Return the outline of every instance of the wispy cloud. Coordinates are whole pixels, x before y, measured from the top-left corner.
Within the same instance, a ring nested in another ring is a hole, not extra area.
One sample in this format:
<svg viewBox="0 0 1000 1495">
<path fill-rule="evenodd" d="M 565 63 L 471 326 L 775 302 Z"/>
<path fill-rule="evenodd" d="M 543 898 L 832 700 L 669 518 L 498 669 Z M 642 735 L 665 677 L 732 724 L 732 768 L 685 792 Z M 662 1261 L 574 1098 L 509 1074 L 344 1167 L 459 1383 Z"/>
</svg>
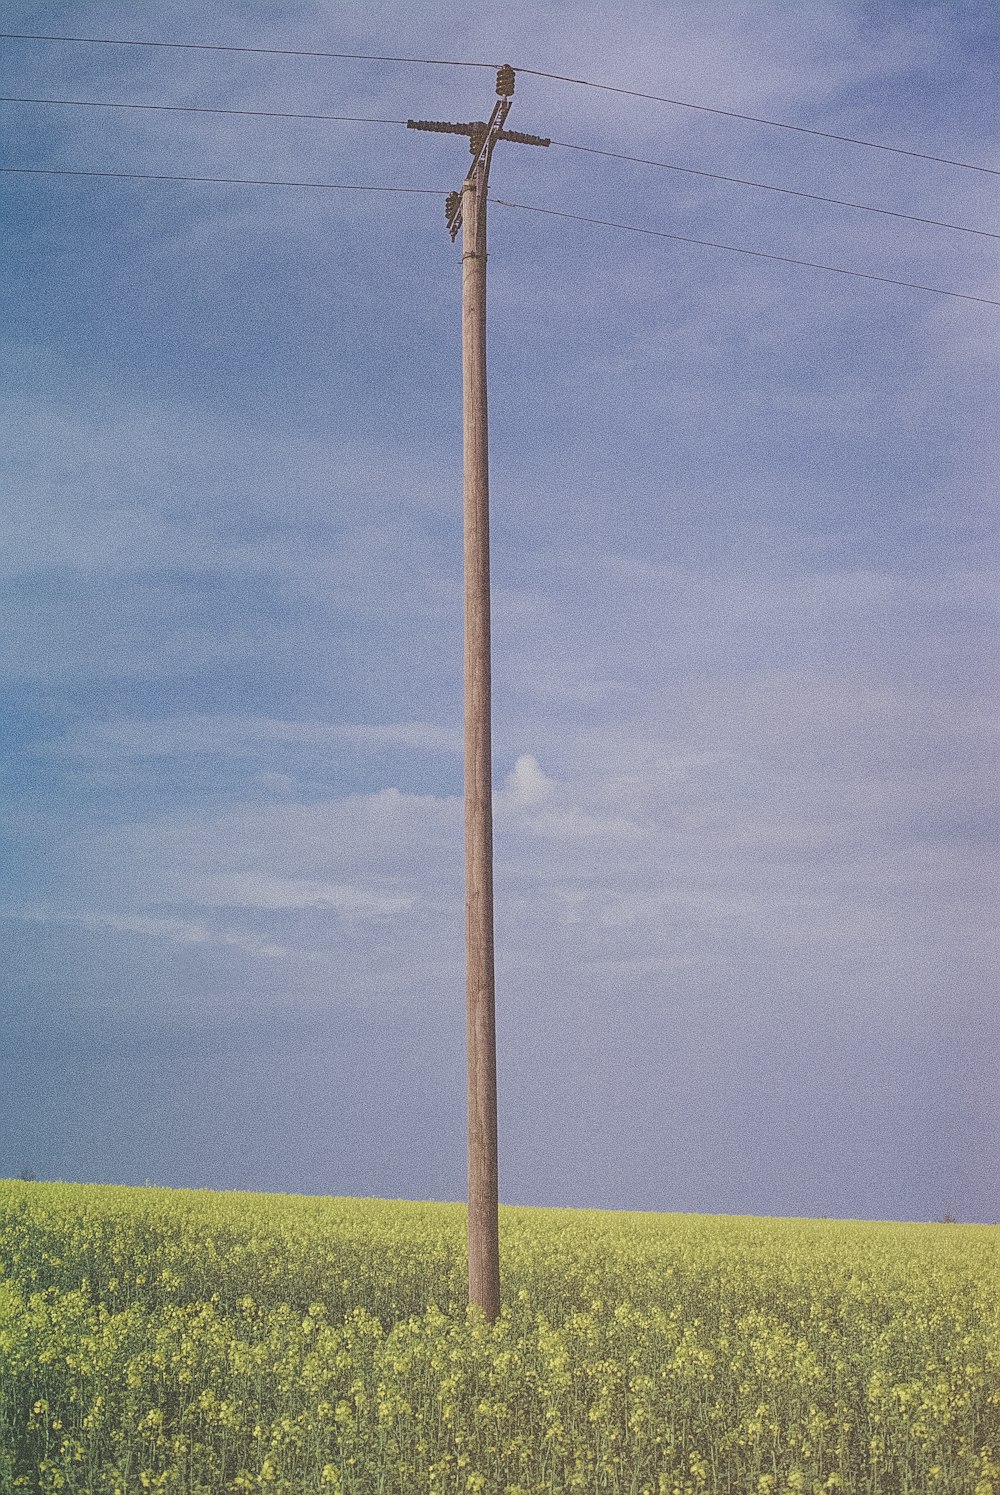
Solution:
<svg viewBox="0 0 1000 1495">
<path fill-rule="evenodd" d="M 380 724 L 331 723 L 283 720 L 257 716 L 195 714 L 147 720 L 121 720 L 87 724 L 67 736 L 39 746 L 38 752 L 49 755 L 102 760 L 108 758 L 157 758 L 194 753 L 232 755 L 270 746 L 295 745 L 336 748 L 348 745 L 363 749 L 391 747 L 421 752 L 452 754 L 462 751 L 461 732 L 421 721 Z"/>
<path fill-rule="evenodd" d="M 94 911 L 74 913 L 67 910 L 28 907 L 17 909 L 4 909 L 0 917 L 28 924 L 75 927 L 97 933 L 138 935 L 186 946 L 206 945 L 231 947 L 270 960 L 280 960 L 289 957 L 290 950 L 252 934 L 241 934 L 194 920 L 146 915 L 127 915 Z"/>
</svg>

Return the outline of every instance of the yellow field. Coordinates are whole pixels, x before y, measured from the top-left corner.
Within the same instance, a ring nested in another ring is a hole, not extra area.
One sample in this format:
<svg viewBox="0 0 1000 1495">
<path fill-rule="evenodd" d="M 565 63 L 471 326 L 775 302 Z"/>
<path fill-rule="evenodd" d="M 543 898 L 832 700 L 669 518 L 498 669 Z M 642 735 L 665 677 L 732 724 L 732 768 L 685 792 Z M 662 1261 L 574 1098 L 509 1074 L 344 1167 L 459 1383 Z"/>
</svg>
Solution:
<svg viewBox="0 0 1000 1495">
<path fill-rule="evenodd" d="M 1000 1229 L 514 1209 L 500 1213 L 505 1312 L 494 1327 L 465 1314 L 463 1272 L 464 1212 L 459 1206 L 0 1182 L 0 1490 L 92 1492 L 345 1492 L 386 1495 L 479 1491 L 500 1495 L 556 1491 L 752 1495 L 818 1491 L 1000 1495 Z"/>
</svg>

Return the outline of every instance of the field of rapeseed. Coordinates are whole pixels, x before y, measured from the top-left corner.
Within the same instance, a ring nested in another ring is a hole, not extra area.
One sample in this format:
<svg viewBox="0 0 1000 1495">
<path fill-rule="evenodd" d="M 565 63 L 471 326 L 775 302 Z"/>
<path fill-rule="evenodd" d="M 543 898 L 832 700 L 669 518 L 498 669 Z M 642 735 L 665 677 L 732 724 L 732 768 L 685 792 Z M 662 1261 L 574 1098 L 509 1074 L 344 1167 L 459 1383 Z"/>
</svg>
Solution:
<svg viewBox="0 0 1000 1495">
<path fill-rule="evenodd" d="M 132 1495 L 136 1492 L 348 1492 L 352 1495 L 517 1495 L 578 1490 L 633 1495 L 776 1495 L 780 1492 L 1000 1495 L 1000 1230 L 993 1227 L 902 1225 L 506 1209 L 500 1218 L 505 1311 L 493 1327 L 465 1313 L 464 1211 L 458 1206 L 0 1182 L 0 1490 Z"/>
</svg>

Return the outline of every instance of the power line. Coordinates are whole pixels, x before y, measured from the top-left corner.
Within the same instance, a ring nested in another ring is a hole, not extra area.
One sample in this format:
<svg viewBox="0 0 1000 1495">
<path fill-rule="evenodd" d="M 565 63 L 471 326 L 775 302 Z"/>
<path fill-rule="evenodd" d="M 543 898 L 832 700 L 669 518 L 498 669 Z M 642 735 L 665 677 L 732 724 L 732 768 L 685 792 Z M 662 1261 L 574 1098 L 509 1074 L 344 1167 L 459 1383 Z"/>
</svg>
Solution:
<svg viewBox="0 0 1000 1495">
<path fill-rule="evenodd" d="M 4 33 L 0 33 L 0 40 L 11 40 L 57 42 L 93 45 L 128 46 L 185 50 L 204 50 L 230 53 L 287 56 L 339 60 L 349 60 L 486 69 L 495 70 L 499 64 L 473 61 L 433 58 L 422 58 L 284 48 L 273 48 L 155 40 Z"/>
<path fill-rule="evenodd" d="M 553 146 L 714 180 L 792 196 L 822 203 L 835 205 L 918 223 L 1000 240 L 1000 233 L 866 204 L 726 175 L 588 146 L 552 140 Z"/>
<path fill-rule="evenodd" d="M 701 246 L 802 267 L 813 268 L 840 275 L 928 292 L 938 295 L 1000 307 L 1000 301 L 932 286 L 797 258 L 759 251 L 745 247 L 704 240 L 640 226 L 615 222 L 491 197 L 493 202 L 506 207 L 617 230 Z"/>
<path fill-rule="evenodd" d="M 670 240 L 828 272 L 999 307 L 1000 301 L 928 285 L 776 254 L 668 232 L 496 198 L 491 198 L 498 204 L 506 207 L 617 230 Z M 233 178 L 213 176 L 88 170 L 82 169 L 0 166 L 0 174 L 63 176 L 81 178 L 251 186 L 386 193 L 447 197 L 443 189 L 374 184 L 354 184 L 283 179 Z"/>
<path fill-rule="evenodd" d="M 299 188 L 422 195 L 432 195 L 444 198 L 448 195 L 444 190 L 390 185 L 359 184 L 275 179 L 256 179 L 209 176 L 50 168 L 35 168 L 0 166 L 0 172 L 10 174 L 33 174 L 93 178 L 172 182 L 211 183 L 265 187 Z"/>
<path fill-rule="evenodd" d="M 1000 177 L 1000 169 L 980 164 L 957 160 L 875 141 L 840 134 L 763 117 L 740 113 L 736 111 L 612 85 L 536 69 L 520 67 L 516 70 L 520 75 L 537 77 L 564 82 L 625 96 L 716 115 L 825 139 L 841 142 Z"/>
<path fill-rule="evenodd" d="M 73 107 L 177 112 L 329 122 L 367 123 L 405 126 L 406 120 L 374 117 L 347 116 L 315 113 L 229 108 L 210 106 L 131 102 L 127 101 L 105 101 L 5 96 L 0 96 L 0 103 L 15 104 L 50 105 Z"/>
<path fill-rule="evenodd" d="M 576 143 L 553 140 L 550 144 L 569 150 L 704 178 L 711 180 L 848 208 L 963 233 L 1000 240 L 1000 233 L 901 211 L 709 171 Z M 229 108 L 214 106 L 11 96 L 0 96 L 0 104 L 20 104 L 107 109 L 190 113 L 212 115 L 299 120 L 313 122 L 341 122 L 404 126 L 407 120 L 366 116 L 349 116 L 308 112 Z"/>
<path fill-rule="evenodd" d="M 517 73 L 677 107 L 844 143 L 1000 177 L 1000 169 L 892 145 L 713 106 L 535 68 L 517 67 Z M 272 48 L 155 40 L 10 33 L 0 33 L 0 40 L 11 40 L 207 51 L 405 64 L 484 69 L 496 69 L 497 63 L 469 60 L 411 57 L 284 48 Z"/>
</svg>

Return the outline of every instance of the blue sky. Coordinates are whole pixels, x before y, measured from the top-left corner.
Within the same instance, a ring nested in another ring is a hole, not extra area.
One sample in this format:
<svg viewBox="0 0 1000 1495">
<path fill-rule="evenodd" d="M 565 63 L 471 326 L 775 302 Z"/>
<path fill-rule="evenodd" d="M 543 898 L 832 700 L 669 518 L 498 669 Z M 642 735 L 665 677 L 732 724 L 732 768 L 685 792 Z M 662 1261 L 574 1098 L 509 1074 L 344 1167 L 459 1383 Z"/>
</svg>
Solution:
<svg viewBox="0 0 1000 1495">
<path fill-rule="evenodd" d="M 888 1218 L 1000 1219 L 996 1142 L 996 308 L 496 207 L 491 214 L 490 344 L 494 599 L 497 958 L 502 1198 L 508 1202 Z M 438 198 L 5 175 L 2 307 L 5 816 L 0 1174 L 457 1199 L 464 1191 L 459 266 Z M 11 3 L 7 30 L 505 61 L 1000 167 L 995 110 L 1000 22 L 990 4 L 837 4 L 513 5 L 478 19 L 434 5 L 196 4 Z M 1000 299 L 996 241 L 571 151 L 505 146 L 493 163 L 496 196 Z M 510 125 L 583 144 L 1000 232 L 996 177 L 522 75 Z M 466 169 L 465 142 L 400 128 L 2 104 L 6 164 L 394 184 L 450 191 Z M 460 120 L 484 117 L 494 96 L 491 71 L 3 41 L 3 94 Z"/>
</svg>

